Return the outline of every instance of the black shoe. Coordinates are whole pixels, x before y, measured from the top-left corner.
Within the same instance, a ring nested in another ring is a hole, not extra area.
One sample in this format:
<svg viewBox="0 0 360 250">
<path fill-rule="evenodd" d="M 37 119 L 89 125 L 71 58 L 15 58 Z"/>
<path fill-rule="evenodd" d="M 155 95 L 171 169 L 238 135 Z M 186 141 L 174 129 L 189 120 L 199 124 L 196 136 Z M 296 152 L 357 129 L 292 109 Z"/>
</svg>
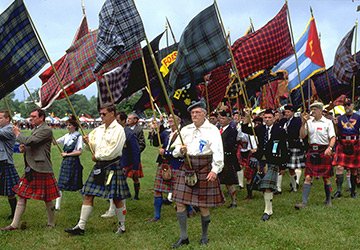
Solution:
<svg viewBox="0 0 360 250">
<path fill-rule="evenodd" d="M 138 196 L 134 196 L 133 200 L 140 200 Z"/>
<path fill-rule="evenodd" d="M 177 242 L 172 245 L 172 248 L 178 248 L 183 245 L 187 245 L 189 244 L 189 240 L 188 238 L 184 239 L 182 239 L 180 238 Z"/>
<path fill-rule="evenodd" d="M 227 207 L 230 208 L 236 208 L 237 206 L 237 204 L 231 204 Z"/>
<path fill-rule="evenodd" d="M 277 189 L 274 193 L 274 195 L 281 195 L 282 193 L 282 191 L 277 191 Z"/>
<path fill-rule="evenodd" d="M 72 235 L 84 235 L 85 232 L 86 231 L 78 227 L 73 227 L 75 228 L 70 228 L 63 230 L 66 232 Z"/>
<path fill-rule="evenodd" d="M 173 203 L 167 199 L 163 199 L 162 203 L 165 205 L 170 205 Z"/>
<path fill-rule="evenodd" d="M 207 245 L 209 241 L 209 239 L 200 239 L 200 245 Z"/>
<path fill-rule="evenodd" d="M 340 191 L 336 191 L 333 197 L 334 199 L 342 197 L 342 195 Z"/>
<path fill-rule="evenodd" d="M 266 213 L 264 213 L 261 219 L 261 220 L 266 221 L 270 219 L 271 215 L 270 215 Z"/>
<path fill-rule="evenodd" d="M 356 198 L 357 197 L 356 193 L 351 193 L 351 198 Z"/>
</svg>

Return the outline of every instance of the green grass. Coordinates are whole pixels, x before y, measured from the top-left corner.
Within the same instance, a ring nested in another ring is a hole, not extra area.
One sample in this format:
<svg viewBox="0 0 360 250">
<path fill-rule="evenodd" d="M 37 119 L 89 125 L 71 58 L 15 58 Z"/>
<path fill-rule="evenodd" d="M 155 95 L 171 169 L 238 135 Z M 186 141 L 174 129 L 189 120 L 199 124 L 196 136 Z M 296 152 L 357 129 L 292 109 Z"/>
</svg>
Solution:
<svg viewBox="0 0 360 250">
<path fill-rule="evenodd" d="M 262 193 L 255 192 L 255 199 L 249 202 L 245 202 L 246 190 L 241 190 L 238 194 L 238 208 L 229 210 L 225 206 L 211 210 L 211 223 L 209 229 L 210 244 L 206 247 L 200 247 L 198 243 L 201 234 L 200 215 L 188 220 L 188 226 L 190 245 L 181 249 L 330 249 L 358 249 L 360 242 L 358 235 L 360 228 L 360 199 L 351 199 L 346 191 L 343 198 L 333 201 L 333 207 L 328 208 L 323 205 L 324 195 L 322 180 L 314 181 L 310 196 L 309 205 L 306 209 L 299 211 L 294 210 L 294 204 L 301 200 L 301 192 L 288 194 L 289 178 L 287 174 L 283 180 L 283 195 L 275 196 L 273 202 L 274 214 L 269 221 L 265 223 L 260 220 L 264 207 Z M 140 201 L 127 200 L 128 213 L 126 225 L 128 231 L 123 235 L 119 237 L 112 232 L 116 229 L 116 218 L 104 219 L 99 217 L 108 207 L 108 202 L 100 198 L 95 198 L 95 208 L 87 224 L 85 236 L 73 237 L 66 234 L 63 230 L 76 224 L 79 217 L 82 198 L 80 194 L 75 192 L 64 192 L 61 210 L 56 214 L 56 228 L 51 230 L 46 229 L 46 213 L 43 201 L 29 200 L 22 221 L 26 221 L 28 229 L 11 232 L 0 232 L 0 249 L 169 249 L 170 245 L 178 239 L 179 231 L 173 206 L 163 206 L 161 222 L 155 223 L 149 223 L 145 221 L 153 216 L 153 182 L 156 169 L 155 160 L 157 156 L 157 148 L 147 145 L 146 149 L 142 156 L 145 177 L 141 181 Z M 6 197 L 0 197 L 0 226 L 6 226 L 11 222 L 6 219 L 10 210 Z M 84 167 L 84 182 L 93 166 L 89 153 L 85 152 L 80 158 Z M 52 147 L 52 158 L 55 175 L 58 176 L 61 159 L 57 147 Z M 24 166 L 21 154 L 15 154 L 16 169 L 22 176 Z M 59 138 L 66 130 L 54 130 L 54 137 Z M 129 186 L 133 190 L 132 180 L 128 180 Z M 227 206 L 229 201 L 227 197 Z"/>
</svg>

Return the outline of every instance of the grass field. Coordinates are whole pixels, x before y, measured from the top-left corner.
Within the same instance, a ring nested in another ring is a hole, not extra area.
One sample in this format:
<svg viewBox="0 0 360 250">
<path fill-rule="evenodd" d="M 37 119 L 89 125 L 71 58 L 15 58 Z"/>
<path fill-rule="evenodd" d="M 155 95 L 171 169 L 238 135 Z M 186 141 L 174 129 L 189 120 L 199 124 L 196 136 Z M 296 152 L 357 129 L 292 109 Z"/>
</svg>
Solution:
<svg viewBox="0 0 360 250">
<path fill-rule="evenodd" d="M 234 209 L 229 209 L 224 206 L 211 210 L 211 223 L 209 229 L 210 243 L 205 247 L 200 247 L 198 242 L 201 234 L 200 215 L 188 220 L 188 226 L 190 245 L 180 249 L 355 249 L 359 249 L 360 241 L 359 235 L 360 231 L 360 199 L 351 199 L 347 191 L 341 199 L 333 200 L 333 206 L 329 208 L 323 205 L 324 195 L 322 179 L 314 182 L 309 201 L 309 205 L 306 209 L 299 211 L 294 210 L 294 204 L 301 200 L 301 192 L 295 193 L 289 193 L 289 178 L 287 174 L 283 180 L 283 195 L 275 196 L 273 202 L 274 213 L 270 220 L 265 223 L 260 220 L 264 207 L 262 193 L 255 192 L 255 198 L 249 202 L 245 202 L 246 190 L 241 190 L 238 194 L 238 207 Z M 178 239 L 179 231 L 173 206 L 163 206 L 161 220 L 156 223 L 147 223 L 147 219 L 153 217 L 153 194 L 152 189 L 156 166 L 155 161 L 157 154 L 157 149 L 148 144 L 142 156 L 145 177 L 141 181 L 140 201 L 127 200 L 127 206 L 128 212 L 126 225 L 128 229 L 124 235 L 116 236 L 113 232 L 116 228 L 116 218 L 104 219 L 99 217 L 108 207 L 108 202 L 99 198 L 95 199 L 95 207 L 87 225 L 85 236 L 72 237 L 65 233 L 64 229 L 75 225 L 78 221 L 82 199 L 81 194 L 74 192 L 64 192 L 61 210 L 56 213 L 56 228 L 50 230 L 46 228 L 46 210 L 43 202 L 34 200 L 28 200 L 26 212 L 21 220 L 27 224 L 27 229 L 10 232 L 0 232 L 0 249 L 140 249 L 169 249 L 172 243 Z M 6 226 L 11 222 L 6 219 L 10 212 L 6 197 L 0 197 L 0 226 Z M 85 152 L 80 158 L 84 167 L 84 182 L 93 166 L 89 153 Z M 61 158 L 57 148 L 53 146 L 52 151 L 53 166 L 56 176 L 58 176 Z M 22 156 L 16 153 L 15 158 L 17 171 L 22 175 L 24 166 Z M 55 130 L 53 135 L 57 138 L 66 132 L 65 130 Z M 129 186 L 133 190 L 132 180 L 128 180 Z M 347 188 L 345 183 L 343 190 Z"/>
</svg>

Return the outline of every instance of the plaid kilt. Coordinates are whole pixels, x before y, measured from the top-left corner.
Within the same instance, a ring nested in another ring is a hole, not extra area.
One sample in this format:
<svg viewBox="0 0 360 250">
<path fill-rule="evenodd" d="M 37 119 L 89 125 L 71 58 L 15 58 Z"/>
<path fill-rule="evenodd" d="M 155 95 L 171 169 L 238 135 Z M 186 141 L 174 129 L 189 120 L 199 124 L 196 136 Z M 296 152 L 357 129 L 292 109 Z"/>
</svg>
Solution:
<svg viewBox="0 0 360 250">
<path fill-rule="evenodd" d="M 48 202 L 54 200 L 60 196 L 59 190 L 56 179 L 53 173 L 42 173 L 32 170 L 31 172 L 32 176 L 32 180 L 30 181 L 24 176 L 20 180 L 19 185 L 14 186 L 13 190 L 18 196 L 23 198 L 30 199 L 42 200 Z"/>
<path fill-rule="evenodd" d="M 82 195 L 88 195 L 93 196 L 102 197 L 106 199 L 118 199 L 122 200 L 131 197 L 128 185 L 126 181 L 126 177 L 124 174 L 123 170 L 120 166 L 119 159 L 109 165 L 101 171 L 105 171 L 105 180 L 104 184 L 100 185 L 95 183 L 94 173 L 95 165 L 88 178 L 81 191 Z M 111 170 L 113 170 L 114 174 L 109 185 L 104 185 Z"/>
<path fill-rule="evenodd" d="M 252 180 L 254 176 L 257 171 L 258 165 L 258 161 L 253 157 L 249 157 L 249 162 L 246 166 L 245 164 L 244 176 L 246 179 L 247 180 Z M 251 158 L 254 160 L 250 161 L 250 159 Z M 250 153 L 249 155 L 251 155 Z"/>
<path fill-rule="evenodd" d="M 74 156 L 68 156 L 63 159 L 60 169 L 59 179 L 58 180 L 58 186 L 60 190 L 71 191 L 75 191 L 79 190 L 83 187 L 83 183 L 82 179 L 83 177 L 82 170 L 83 172 L 83 167 L 80 162 L 80 160 L 78 156 L 72 157 Z"/>
<path fill-rule="evenodd" d="M 260 183 L 260 190 L 271 189 L 274 191 L 277 189 L 277 181 L 279 170 L 279 166 L 271 164 L 267 164 L 267 171 Z"/>
<path fill-rule="evenodd" d="M 179 171 L 178 169 L 173 169 L 171 165 L 169 165 L 171 169 L 172 175 L 172 179 L 170 180 L 163 180 L 162 175 L 162 164 L 159 164 L 157 168 L 154 185 L 154 190 L 158 192 L 167 192 L 165 193 L 173 192 L 174 188 L 177 178 Z"/>
<path fill-rule="evenodd" d="M 360 168 L 360 145 L 359 140 L 347 140 L 341 139 L 337 144 L 336 151 L 332 164 L 333 165 L 338 165 L 342 166 L 346 168 Z M 353 154 L 350 155 L 343 152 L 344 144 L 346 143 L 350 143 L 354 146 L 354 150 Z"/>
<path fill-rule="evenodd" d="M 19 176 L 14 166 L 15 165 L 7 164 L 3 164 L 5 165 L 0 165 L 0 195 L 3 196 L 11 196 L 15 195 L 14 191 L 12 190 L 15 185 L 19 183 Z"/>
<path fill-rule="evenodd" d="M 133 178 L 134 174 L 135 176 L 135 173 L 138 178 L 143 178 L 144 176 L 144 174 L 142 169 L 142 165 L 140 162 L 139 167 L 139 169 L 138 170 L 134 170 L 132 169 L 132 165 L 131 165 L 124 167 L 125 172 L 125 176 L 128 178 Z"/>
<path fill-rule="evenodd" d="M 225 155 L 224 158 L 224 166 L 222 170 L 218 175 L 219 181 L 220 179 L 220 184 L 230 185 L 234 185 L 239 183 L 237 176 L 238 166 L 239 165 L 235 166 L 234 163 L 235 160 L 237 164 L 237 158 L 233 160 L 232 155 Z"/>
<path fill-rule="evenodd" d="M 305 168 L 305 155 L 303 150 L 302 149 L 294 148 L 288 148 L 289 158 L 288 162 L 286 163 L 286 167 L 290 169 L 303 168 Z"/>
<path fill-rule="evenodd" d="M 306 159 L 305 166 L 306 164 L 305 171 L 305 176 L 310 175 L 308 176 L 314 177 L 318 177 L 329 178 L 334 175 L 333 174 L 332 165 L 332 156 L 325 156 L 324 153 L 325 150 L 322 152 L 319 151 L 321 159 L 321 160 L 320 164 L 314 165 L 310 160 L 311 155 L 310 157 L 311 152 L 315 152 L 310 148 L 306 155 Z"/>
<path fill-rule="evenodd" d="M 218 178 L 212 182 L 206 180 L 206 178 L 211 169 L 212 155 L 205 155 L 203 156 L 189 156 L 190 158 L 192 167 L 196 172 L 198 179 L 198 181 L 196 185 L 192 187 L 187 186 L 185 183 L 185 171 L 189 168 L 186 163 L 183 165 L 179 171 L 174 189 L 173 196 L 173 200 L 178 203 L 200 207 L 213 207 L 222 205 L 225 202 L 223 194 L 220 187 L 220 183 Z"/>
</svg>

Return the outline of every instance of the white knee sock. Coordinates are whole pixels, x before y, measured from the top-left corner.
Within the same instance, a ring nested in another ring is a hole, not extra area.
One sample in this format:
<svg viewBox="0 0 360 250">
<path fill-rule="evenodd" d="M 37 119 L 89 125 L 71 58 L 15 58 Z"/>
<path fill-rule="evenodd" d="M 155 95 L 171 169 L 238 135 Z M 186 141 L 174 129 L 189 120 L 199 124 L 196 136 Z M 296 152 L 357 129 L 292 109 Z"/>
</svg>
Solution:
<svg viewBox="0 0 360 250">
<path fill-rule="evenodd" d="M 239 186 L 244 187 L 244 171 L 242 170 L 238 171 L 237 170 L 238 183 L 239 181 Z"/>
<path fill-rule="evenodd" d="M 300 181 L 302 173 L 302 169 L 301 168 L 297 168 L 296 170 L 295 168 L 296 179 L 296 183 L 299 184 L 300 184 Z"/>
<path fill-rule="evenodd" d="M 109 207 L 109 211 L 115 211 L 115 207 L 116 208 L 114 203 L 112 198 L 111 200 L 110 198 L 109 203 L 110 203 Z"/>
<path fill-rule="evenodd" d="M 121 226 L 123 231 L 124 230 L 125 230 L 126 213 L 127 213 L 126 207 L 125 200 L 122 200 L 123 204 L 123 206 L 119 208 L 115 208 L 115 212 L 118 218 L 119 226 Z"/>
<path fill-rule="evenodd" d="M 296 188 L 297 184 L 295 179 L 295 175 L 291 175 L 290 178 L 290 182 L 294 191 L 297 191 L 297 186 Z"/>
<path fill-rule="evenodd" d="M 92 210 L 93 210 L 93 206 L 87 205 L 82 205 L 81 210 L 80 218 L 78 223 L 76 227 L 80 227 L 79 228 L 84 230 L 85 228 L 86 223 L 91 214 Z"/>
<path fill-rule="evenodd" d="M 283 176 L 280 174 L 278 174 L 277 181 L 277 191 L 280 192 L 282 191 L 282 187 L 281 189 L 282 185 L 282 180 Z"/>
<path fill-rule="evenodd" d="M 60 210 L 62 195 L 62 191 L 59 191 L 60 195 L 60 197 L 56 198 L 56 202 L 55 207 L 56 210 Z"/>
<path fill-rule="evenodd" d="M 264 212 L 265 213 L 269 215 L 272 215 L 273 214 L 272 205 L 273 194 L 272 192 L 268 193 L 270 192 L 264 192 L 265 209 Z"/>
<path fill-rule="evenodd" d="M 20 222 L 22 214 L 25 212 L 26 204 L 26 199 L 22 198 L 19 198 L 18 202 L 17 200 L 17 204 L 13 220 L 11 224 L 12 227 L 17 228 L 19 227 Z"/>
</svg>

